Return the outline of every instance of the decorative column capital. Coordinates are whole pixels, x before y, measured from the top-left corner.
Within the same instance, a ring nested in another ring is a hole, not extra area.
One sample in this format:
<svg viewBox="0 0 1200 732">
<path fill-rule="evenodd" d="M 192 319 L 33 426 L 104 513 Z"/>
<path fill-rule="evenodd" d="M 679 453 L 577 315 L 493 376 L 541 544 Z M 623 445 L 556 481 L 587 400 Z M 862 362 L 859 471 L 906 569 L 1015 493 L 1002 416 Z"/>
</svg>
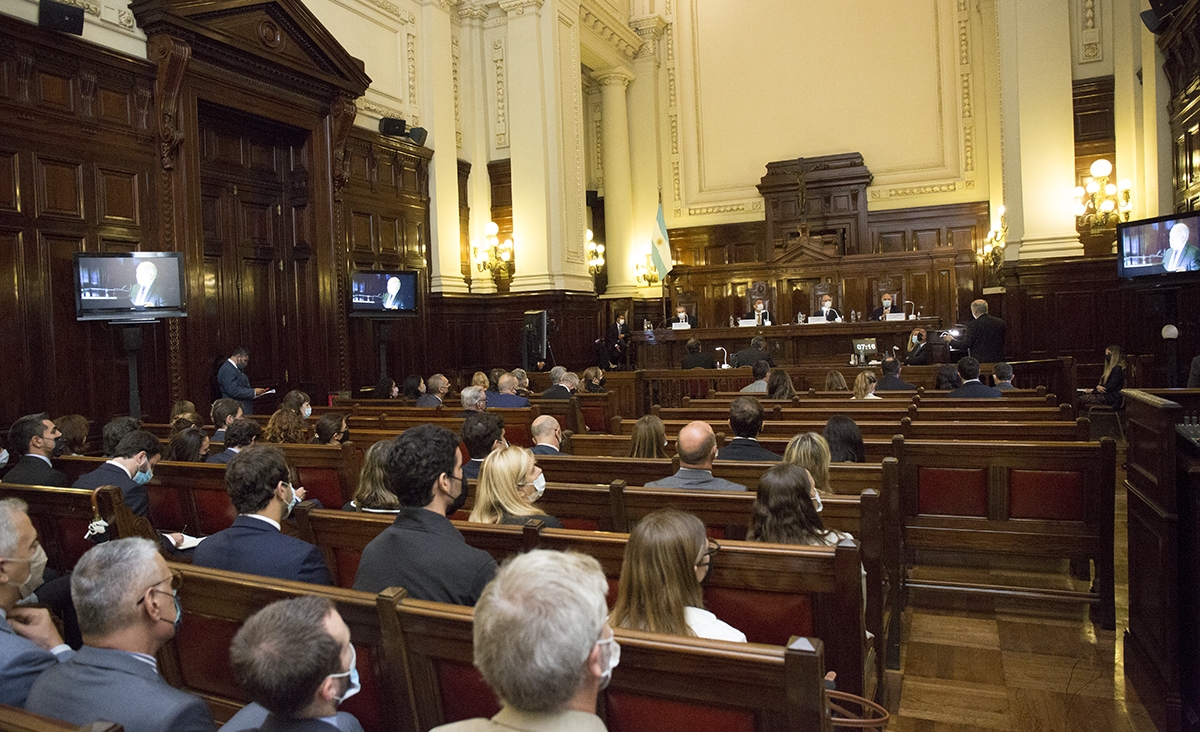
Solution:
<svg viewBox="0 0 1200 732">
<path fill-rule="evenodd" d="M 487 17 L 489 12 L 485 4 L 464 2 L 458 6 L 458 15 L 460 19 L 467 20 L 484 21 Z"/>
<path fill-rule="evenodd" d="M 442 10 L 447 12 L 451 11 L 454 6 L 458 4 L 458 0 L 420 0 L 420 4 L 426 6 L 437 6 Z"/>
<path fill-rule="evenodd" d="M 619 67 L 595 73 L 593 75 L 597 82 L 606 87 L 619 85 L 623 89 L 636 78 L 631 72 Z"/>
<path fill-rule="evenodd" d="M 662 16 L 656 14 L 630 19 L 629 25 L 643 42 L 635 54 L 634 59 L 651 58 L 656 57 L 658 42 L 662 36 L 668 24 Z"/>
<path fill-rule="evenodd" d="M 545 0 L 500 0 L 499 5 L 504 12 L 509 15 L 523 15 L 527 8 L 532 8 L 534 15 L 538 13 L 543 5 Z"/>
</svg>

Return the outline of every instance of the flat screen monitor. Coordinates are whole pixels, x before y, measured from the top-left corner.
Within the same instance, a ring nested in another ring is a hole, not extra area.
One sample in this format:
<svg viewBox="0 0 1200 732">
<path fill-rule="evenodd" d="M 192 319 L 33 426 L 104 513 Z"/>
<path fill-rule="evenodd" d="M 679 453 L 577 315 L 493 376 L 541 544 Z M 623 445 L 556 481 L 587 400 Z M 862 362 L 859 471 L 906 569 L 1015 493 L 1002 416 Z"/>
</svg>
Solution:
<svg viewBox="0 0 1200 732">
<path fill-rule="evenodd" d="M 1118 256 L 1118 276 L 1128 279 L 1159 278 L 1175 280 L 1190 273 L 1200 272 L 1200 212 L 1188 212 L 1119 224 L 1117 230 Z"/>
<path fill-rule="evenodd" d="M 357 271 L 351 273 L 351 316 L 377 318 L 413 316 L 417 313 L 418 271 Z"/>
<path fill-rule="evenodd" d="M 74 254 L 77 320 L 138 321 L 169 317 L 186 317 L 183 254 L 176 252 L 128 252 L 124 253 L 78 253 Z"/>
</svg>

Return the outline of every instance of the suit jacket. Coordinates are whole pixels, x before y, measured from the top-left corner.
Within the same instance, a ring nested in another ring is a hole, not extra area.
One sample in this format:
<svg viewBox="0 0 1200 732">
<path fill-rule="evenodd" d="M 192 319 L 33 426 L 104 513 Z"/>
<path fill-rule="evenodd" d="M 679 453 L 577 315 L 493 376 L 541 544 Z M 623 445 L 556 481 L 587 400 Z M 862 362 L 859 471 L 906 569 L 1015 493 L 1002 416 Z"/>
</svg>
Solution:
<svg viewBox="0 0 1200 732">
<path fill-rule="evenodd" d="M 948 398 L 1001 398 L 1002 394 L 998 390 L 973 380 L 965 383 L 961 386 L 951 391 L 947 395 Z"/>
<path fill-rule="evenodd" d="M 86 725 L 98 719 L 123 725 L 125 732 L 212 732 L 215 728 L 205 703 L 198 697 L 173 688 L 147 663 L 123 651 L 98 648 L 84 645 L 72 658 L 45 671 L 33 685 L 26 703 L 26 710 L 60 719 L 76 725 Z"/>
<path fill-rule="evenodd" d="M 195 548 L 193 562 L 198 566 L 329 586 L 332 582 L 322 551 L 315 546 L 295 537 L 285 535 L 265 521 L 249 516 L 237 516 L 231 527 L 209 536 Z"/>
<path fill-rule="evenodd" d="M 899 390 L 916 390 L 916 386 L 902 380 L 899 376 L 885 375 L 880 378 L 876 385 L 876 391 Z"/>
<path fill-rule="evenodd" d="M 226 430 L 227 429 L 223 427 L 216 430 L 211 438 L 211 442 L 218 442 L 223 443 Z"/>
<path fill-rule="evenodd" d="M 868 320 L 873 321 L 880 321 L 884 320 L 885 313 L 883 308 L 879 307 L 872 311 L 868 317 Z M 903 306 L 893 303 L 892 307 L 887 311 L 892 314 L 904 312 Z"/>
<path fill-rule="evenodd" d="M 622 347 L 629 341 L 630 328 L 628 323 L 619 326 L 615 321 L 608 325 L 606 339 L 607 345 L 611 348 L 620 343 Z M 620 338 L 623 334 L 626 338 Z"/>
<path fill-rule="evenodd" d="M 420 407 L 440 407 L 443 403 L 441 398 L 434 394 L 427 393 L 423 395 L 416 401 L 415 406 Z"/>
<path fill-rule="evenodd" d="M 230 361 L 225 360 L 218 371 L 218 380 L 222 397 L 236 399 L 241 403 L 245 416 L 253 413 L 253 400 L 255 396 L 254 388 L 250 386 L 249 380 L 245 373 Z"/>
<path fill-rule="evenodd" d="M 1122 366 L 1116 365 L 1110 372 L 1108 379 L 1100 384 L 1105 387 L 1105 393 L 1096 393 L 1104 403 L 1115 408 L 1119 406 L 1122 401 L 1121 390 L 1123 389 L 1124 375 L 1124 370 Z"/>
<path fill-rule="evenodd" d="M 553 385 L 541 394 L 540 398 L 547 399 L 570 399 L 572 392 L 566 387 L 561 384 Z"/>
<path fill-rule="evenodd" d="M 951 345 L 957 349 L 970 349 L 970 355 L 981 363 L 993 363 L 1004 360 L 1005 334 L 1005 324 L 1003 320 L 986 313 L 967 324 L 966 331 L 961 338 L 952 340 Z"/>
<path fill-rule="evenodd" d="M 931 355 L 929 347 L 927 342 L 923 342 L 916 345 L 907 355 L 905 359 L 905 365 L 927 365 L 930 363 Z"/>
<path fill-rule="evenodd" d="M 672 328 L 674 323 L 681 322 L 677 312 L 671 318 L 664 323 L 664 327 L 668 328 Z M 690 314 L 686 314 L 686 323 L 692 328 L 696 328 L 697 324 L 696 317 Z"/>
<path fill-rule="evenodd" d="M 552 446 L 547 444 L 540 443 L 533 446 L 530 450 L 536 455 L 554 455 L 563 454 L 560 450 L 556 449 Z"/>
<path fill-rule="evenodd" d="M 4 476 L 3 480 L 8 483 L 57 487 L 66 487 L 70 484 L 65 474 L 58 470 L 37 456 L 29 455 L 23 455 L 8 471 Z"/>
<path fill-rule="evenodd" d="M 705 352 L 688 354 L 682 359 L 681 368 L 686 370 L 696 368 L 714 369 L 718 367 L 717 361 L 713 353 Z"/>
<path fill-rule="evenodd" d="M 541 713 L 524 712 L 505 705 L 492 719 L 473 718 L 435 727 L 432 732 L 499 732 L 559 730 L 570 730 L 574 732 L 606 732 L 606 727 L 603 721 L 594 714 L 572 710 Z"/>
<path fill-rule="evenodd" d="M 730 364 L 735 367 L 744 366 L 753 366 L 758 360 L 766 360 L 771 367 L 775 366 L 773 359 L 766 352 L 756 348 L 748 347 L 735 354 Z"/>
<path fill-rule="evenodd" d="M 1200 249 L 1189 244 L 1185 246 L 1176 259 L 1174 250 L 1169 248 L 1164 252 L 1162 264 L 1166 272 L 1175 272 L 1194 271 L 1200 268 Z"/>
<path fill-rule="evenodd" d="M 830 308 L 823 316 L 821 311 L 818 306 L 818 309 L 814 315 L 809 319 L 815 318 L 819 320 L 823 317 L 826 321 L 833 321 L 837 318 L 841 317 L 839 312 L 834 308 Z"/>
<path fill-rule="evenodd" d="M 743 491 L 747 490 L 745 486 L 713 476 L 711 471 L 691 468 L 680 468 L 674 475 L 655 481 L 647 482 L 645 487 L 654 487 L 735 491 Z"/>
<path fill-rule="evenodd" d="M 112 485 L 120 488 L 126 505 L 136 514 L 142 516 L 147 516 L 149 511 L 149 503 L 148 492 L 145 486 L 138 484 L 130 478 L 123 468 L 111 463 L 105 463 L 94 470 L 80 476 L 71 487 L 92 490 L 103 486 Z"/>
<path fill-rule="evenodd" d="M 761 446 L 756 438 L 734 437 L 729 444 L 720 449 L 717 460 L 757 461 L 782 461 L 781 456 Z"/>
<path fill-rule="evenodd" d="M 31 687 L 37 678 L 46 670 L 54 666 L 61 660 L 69 659 L 73 653 L 65 653 L 61 659 L 29 640 L 17 634 L 5 618 L 0 617 L 0 703 L 20 708 L 24 706 Z"/>
<path fill-rule="evenodd" d="M 764 310 L 762 314 L 763 316 L 763 325 L 772 325 L 775 321 L 770 312 Z M 742 316 L 742 319 L 749 320 L 756 319 L 757 315 L 755 311 L 750 311 Z"/>
<path fill-rule="evenodd" d="M 346 712 L 338 712 L 336 716 L 337 727 L 332 727 L 321 720 L 301 720 L 287 721 L 271 718 L 267 709 L 256 702 L 252 702 L 237 712 L 230 720 L 220 727 L 219 732 L 244 732 L 255 729 L 286 729 L 298 732 L 302 729 L 311 729 L 315 731 L 330 731 L 336 729 L 346 732 L 364 732 L 361 724 L 354 716 Z M 278 726 L 304 722 L 304 726 Z"/>
<path fill-rule="evenodd" d="M 402 587 L 415 599 L 473 606 L 487 583 L 494 577 L 497 567 L 495 560 L 486 551 L 468 546 L 462 535 L 446 517 L 424 508 L 403 507 L 393 523 L 368 544 L 363 552 L 353 589 L 375 593 L 392 586 Z"/>
<path fill-rule="evenodd" d="M 530 402 L 527 398 L 513 394 L 501 393 L 492 393 L 488 395 L 487 407 L 492 408 L 525 408 L 530 406 Z"/>
<path fill-rule="evenodd" d="M 473 458 L 463 463 L 462 467 L 464 479 L 474 481 L 478 479 L 479 474 L 482 464 L 482 458 L 478 459 Z"/>
<path fill-rule="evenodd" d="M 233 451 L 232 449 L 227 448 L 219 452 L 209 455 L 206 461 L 207 463 L 222 464 L 228 464 L 238 453 Z"/>
<path fill-rule="evenodd" d="M 1011 382 L 998 382 L 992 387 L 1001 391 L 1014 390 L 1016 387 L 1011 384 Z"/>
</svg>

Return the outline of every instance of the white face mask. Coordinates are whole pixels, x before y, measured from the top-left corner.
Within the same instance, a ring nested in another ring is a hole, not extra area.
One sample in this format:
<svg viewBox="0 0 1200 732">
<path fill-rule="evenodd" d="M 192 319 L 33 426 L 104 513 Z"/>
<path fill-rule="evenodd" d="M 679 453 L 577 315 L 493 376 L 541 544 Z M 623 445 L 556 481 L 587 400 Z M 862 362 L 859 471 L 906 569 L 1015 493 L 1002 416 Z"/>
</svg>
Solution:
<svg viewBox="0 0 1200 732">
<path fill-rule="evenodd" d="M 764 307 L 762 303 L 756 303 L 755 307 L 756 311 L 761 311 L 765 308 Z"/>
<path fill-rule="evenodd" d="M 919 337 L 915 335 L 911 337 L 911 341 L 914 345 L 919 343 Z"/>
<path fill-rule="evenodd" d="M 597 641 L 596 645 L 610 645 L 608 658 L 605 670 L 601 673 L 600 689 L 603 690 L 609 685 L 613 671 L 619 665 L 620 655 L 620 644 L 616 642 L 615 636 L 605 639 L 601 639 Z"/>
<path fill-rule="evenodd" d="M 883 299 L 882 304 L 884 308 L 890 308 L 892 303 L 891 300 L 884 300 Z"/>
<path fill-rule="evenodd" d="M 533 495 L 529 498 L 530 502 L 535 502 L 544 494 L 546 483 L 544 473 L 539 473 L 533 481 L 526 485 L 532 485 L 534 489 Z"/>
<path fill-rule="evenodd" d="M 312 409 L 311 406 L 305 406 L 303 409 L 303 415 L 306 419 L 310 417 L 312 413 Z"/>
<path fill-rule="evenodd" d="M 831 303 L 829 302 L 822 302 L 821 307 L 822 310 L 825 311 L 829 310 L 831 307 Z"/>
<path fill-rule="evenodd" d="M 8 559 L 9 562 L 29 562 L 29 574 L 23 582 L 19 583 L 9 582 L 9 586 L 18 586 L 21 599 L 31 596 L 43 583 L 44 571 L 47 565 L 48 559 L 43 547 L 39 544 L 32 555 L 27 559 L 22 560 Z"/>
<path fill-rule="evenodd" d="M 351 697 L 357 694 L 361 689 L 361 685 L 358 671 L 356 665 L 356 651 L 353 645 L 351 645 L 351 656 L 350 667 L 348 671 L 335 674 L 330 674 L 327 678 L 332 678 L 349 677 L 349 685 L 345 692 L 339 697 L 334 698 L 339 705 Z"/>
<path fill-rule="evenodd" d="M 823 502 L 818 492 L 814 491 L 813 495 L 813 499 L 814 507 L 817 513 L 821 513 L 823 510 Z"/>
<path fill-rule="evenodd" d="M 4 467 L 8 463 L 10 458 L 7 450 L 0 447 L 0 467 Z"/>
</svg>

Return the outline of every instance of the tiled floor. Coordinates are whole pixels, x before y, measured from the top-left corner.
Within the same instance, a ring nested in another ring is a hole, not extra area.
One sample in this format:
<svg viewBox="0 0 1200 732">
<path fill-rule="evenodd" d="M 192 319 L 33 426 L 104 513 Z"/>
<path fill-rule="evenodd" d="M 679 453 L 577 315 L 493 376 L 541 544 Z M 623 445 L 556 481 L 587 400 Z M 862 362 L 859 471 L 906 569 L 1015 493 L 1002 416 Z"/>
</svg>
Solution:
<svg viewBox="0 0 1200 732">
<path fill-rule="evenodd" d="M 1086 608 L 1080 606 L 1025 603 L 1021 606 L 1001 601 L 914 596 L 904 619 L 903 676 L 900 704 L 888 729 L 900 732 L 929 732 L 991 730 L 1085 732 L 1155 732 L 1155 727 L 1133 690 L 1127 687 L 1123 671 L 1121 638 L 1128 610 L 1124 474 L 1118 470 L 1115 539 L 1117 632 L 1096 630 L 1088 620 Z M 989 570 L 997 578 L 1015 575 L 1051 586 L 1067 587 L 1066 571 L 1039 572 L 1027 564 L 1015 562 Z M 968 571 L 978 576 L 979 569 L 941 568 L 929 572 L 947 580 Z"/>
</svg>

